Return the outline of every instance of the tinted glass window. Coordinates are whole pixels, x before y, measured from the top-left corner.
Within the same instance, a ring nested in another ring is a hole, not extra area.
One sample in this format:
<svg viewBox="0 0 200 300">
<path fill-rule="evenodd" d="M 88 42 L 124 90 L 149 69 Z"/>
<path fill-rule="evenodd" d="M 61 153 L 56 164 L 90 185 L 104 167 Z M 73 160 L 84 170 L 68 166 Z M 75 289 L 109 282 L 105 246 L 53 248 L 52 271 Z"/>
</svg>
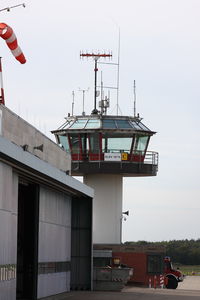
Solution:
<svg viewBox="0 0 200 300">
<path fill-rule="evenodd" d="M 87 119 L 84 119 L 80 120 L 76 120 L 70 128 L 71 129 L 83 129 L 84 128 L 87 121 Z"/>
<path fill-rule="evenodd" d="M 113 128 L 113 129 L 117 128 L 116 125 L 115 121 L 114 120 L 104 119 L 103 122 L 103 128 Z"/>
<path fill-rule="evenodd" d="M 137 130 L 141 130 L 141 128 L 138 124 L 137 122 L 132 122 L 132 127 Z"/>
<path fill-rule="evenodd" d="M 147 136 L 140 136 L 138 137 L 137 137 L 136 141 L 136 145 L 135 150 L 138 151 L 140 151 L 143 155 L 146 148 L 149 137 Z"/>
<path fill-rule="evenodd" d="M 88 128 L 86 129 L 91 128 L 99 128 L 100 126 L 100 120 L 90 119 L 92 120 L 89 120 L 85 128 Z"/>
<path fill-rule="evenodd" d="M 69 151 L 69 145 L 67 136 L 61 136 L 60 134 L 59 138 L 59 142 L 64 148 L 68 153 Z"/>
<path fill-rule="evenodd" d="M 121 129 L 125 128 L 129 129 L 127 128 L 132 128 L 132 127 L 129 122 L 128 120 L 116 120 L 117 128 Z"/>
<path fill-rule="evenodd" d="M 161 255 L 148 255 L 147 258 L 147 269 L 148 273 L 162 273 L 163 271 L 163 259 Z"/>
<path fill-rule="evenodd" d="M 79 137 L 76 135 L 70 135 L 71 146 L 72 148 L 71 150 L 73 154 L 77 154 L 80 153 L 79 141 Z"/>
<path fill-rule="evenodd" d="M 99 143 L 99 134 L 97 133 L 93 133 L 95 134 L 91 134 L 89 138 L 90 138 L 90 149 L 91 153 L 96 154 L 98 154 L 100 152 Z"/>
<path fill-rule="evenodd" d="M 121 137 L 117 138 L 113 137 L 104 137 L 102 140 L 102 148 L 103 152 L 107 153 L 116 152 L 130 152 L 131 145 L 132 141 L 132 137 Z"/>
</svg>

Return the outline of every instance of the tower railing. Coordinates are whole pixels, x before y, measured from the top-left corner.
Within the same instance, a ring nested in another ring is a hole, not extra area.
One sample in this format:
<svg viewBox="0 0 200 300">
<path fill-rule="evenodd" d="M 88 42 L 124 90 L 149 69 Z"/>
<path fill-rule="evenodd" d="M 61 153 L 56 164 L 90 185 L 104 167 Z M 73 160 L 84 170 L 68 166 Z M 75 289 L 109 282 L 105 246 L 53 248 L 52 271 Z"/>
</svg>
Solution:
<svg viewBox="0 0 200 300">
<path fill-rule="evenodd" d="M 128 164 L 133 163 L 148 164 L 158 166 L 159 156 L 158 152 L 152 151 L 145 151 L 147 152 L 136 150 L 138 151 L 134 151 L 130 154 L 129 150 L 119 149 L 109 149 L 109 151 L 99 151 L 95 153 L 91 153 L 90 151 L 85 152 L 84 154 L 82 153 L 72 154 L 72 161 L 75 162 L 85 162 L 89 161 L 90 163 L 95 162 L 102 163 L 108 163 L 110 162 L 115 163 Z"/>
</svg>

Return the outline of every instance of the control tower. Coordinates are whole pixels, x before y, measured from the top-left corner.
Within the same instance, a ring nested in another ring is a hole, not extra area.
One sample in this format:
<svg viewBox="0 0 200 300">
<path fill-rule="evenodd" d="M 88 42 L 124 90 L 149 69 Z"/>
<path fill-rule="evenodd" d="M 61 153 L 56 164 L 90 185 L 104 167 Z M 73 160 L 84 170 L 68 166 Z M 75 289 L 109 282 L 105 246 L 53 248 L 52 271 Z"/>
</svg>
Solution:
<svg viewBox="0 0 200 300">
<path fill-rule="evenodd" d="M 65 122 L 59 129 L 52 131 L 56 138 L 58 144 L 65 148 L 67 152 L 71 153 L 72 164 L 71 173 L 72 176 L 83 176 L 83 182 L 95 189 L 95 193 L 93 205 L 93 242 L 96 244 L 100 243 L 107 244 L 121 244 L 122 220 L 123 177 L 133 177 L 156 176 L 158 168 L 158 153 L 147 150 L 150 139 L 155 133 L 144 125 L 139 116 L 129 116 L 107 115 L 107 109 L 109 105 L 109 98 L 99 100 L 100 112 L 96 107 L 96 81 L 95 84 L 95 94 L 94 109 L 90 115 L 80 115 L 67 117 Z M 95 64 L 95 77 L 97 70 L 97 60 L 101 55 L 94 56 Z"/>
</svg>

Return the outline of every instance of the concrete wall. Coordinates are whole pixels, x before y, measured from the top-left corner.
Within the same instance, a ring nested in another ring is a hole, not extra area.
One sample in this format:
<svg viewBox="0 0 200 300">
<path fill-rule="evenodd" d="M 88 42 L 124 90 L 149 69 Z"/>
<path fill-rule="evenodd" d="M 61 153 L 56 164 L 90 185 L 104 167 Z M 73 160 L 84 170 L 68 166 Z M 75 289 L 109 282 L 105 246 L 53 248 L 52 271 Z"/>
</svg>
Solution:
<svg viewBox="0 0 200 300">
<path fill-rule="evenodd" d="M 1 135 L 19 146 L 28 145 L 27 151 L 35 155 L 41 159 L 49 163 L 53 166 L 61 170 L 66 171 L 71 171 L 71 162 L 70 155 L 68 154 L 61 148 L 55 143 L 27 122 L 18 116 L 6 107 L 4 105 L 0 105 L 0 135 Z M 43 144 L 43 152 L 42 152 L 33 148 Z"/>
<path fill-rule="evenodd" d="M 39 273 L 44 273 L 38 275 L 38 298 L 44 297 L 68 291 L 70 290 L 70 272 L 68 268 L 70 264 L 71 256 L 70 249 L 71 251 L 71 198 L 65 194 L 52 190 L 41 185 L 40 190 L 40 198 L 39 221 L 39 256 L 38 258 L 40 267 L 39 268 Z M 61 267 L 62 271 L 56 270 L 56 269 Z"/>
<path fill-rule="evenodd" d="M 117 244 L 121 243 L 121 239 L 122 205 L 122 175 L 114 175 L 96 174 L 94 175 L 84 175 L 84 183 L 93 188 L 94 188 L 93 211 L 93 240 L 94 244 L 103 243 L 113 244 Z"/>
<path fill-rule="evenodd" d="M 18 176 L 13 172 L 11 167 L 1 162 L 0 163 L 0 299 L 7 300 L 16 300 L 16 272 L 17 250 L 17 210 L 18 188 Z"/>
</svg>

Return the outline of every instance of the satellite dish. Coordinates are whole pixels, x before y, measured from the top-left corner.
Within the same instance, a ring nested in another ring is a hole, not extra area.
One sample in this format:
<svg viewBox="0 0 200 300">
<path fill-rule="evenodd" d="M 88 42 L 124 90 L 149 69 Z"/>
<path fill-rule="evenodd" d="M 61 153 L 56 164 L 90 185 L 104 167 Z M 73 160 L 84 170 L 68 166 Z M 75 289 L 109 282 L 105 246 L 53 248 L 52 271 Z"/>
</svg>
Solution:
<svg viewBox="0 0 200 300">
<path fill-rule="evenodd" d="M 100 91 L 96 91 L 96 97 L 99 97 L 100 95 Z"/>
</svg>

